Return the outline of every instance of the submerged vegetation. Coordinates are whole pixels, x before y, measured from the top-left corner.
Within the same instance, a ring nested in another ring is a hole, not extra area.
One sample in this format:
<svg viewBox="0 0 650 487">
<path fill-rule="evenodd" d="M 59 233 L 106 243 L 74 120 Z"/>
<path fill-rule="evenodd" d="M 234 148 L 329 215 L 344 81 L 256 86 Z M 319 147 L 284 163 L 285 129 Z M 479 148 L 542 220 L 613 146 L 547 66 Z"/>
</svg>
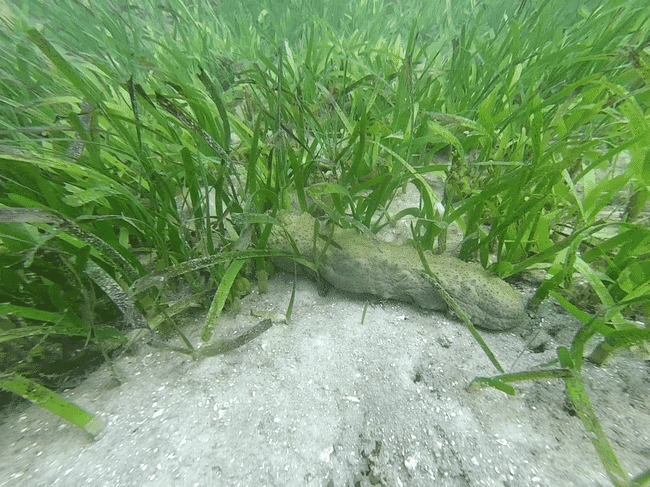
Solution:
<svg viewBox="0 0 650 487">
<path fill-rule="evenodd" d="M 560 349 L 555 377 L 563 379 L 615 485 L 628 485 L 627 476 L 602 431 L 580 381 L 585 345 L 592 338 L 602 342 L 592 357 L 598 364 L 622 348 L 642 354 L 649 340 L 650 236 L 646 206 L 650 192 L 650 18 L 645 0 L 576 3 L 557 0 L 484 3 L 469 0 L 452 9 L 448 3 L 377 0 L 317 2 L 151 0 L 138 2 L 27 1 L 20 5 L 0 3 L 0 349 L 0 388 L 37 400 L 42 385 L 57 389 L 68 371 L 109 354 L 127 341 L 129 327 L 175 330 L 174 315 L 193 305 L 210 308 L 202 339 L 210 340 L 221 312 L 253 278 L 269 273 L 265 247 L 277 211 L 297 203 L 302 210 L 318 210 L 341 225 L 376 230 L 403 216 L 414 216 L 413 237 L 423 249 L 445 248 L 447 227 L 455 224 L 464 232 L 460 258 L 477 261 L 505 279 L 533 271 L 544 276 L 531 306 L 552 295 L 584 325 L 569 349 Z M 389 215 L 390 202 L 410 183 L 420 192 L 420 205 Z M 480 381 L 511 392 L 507 383 L 523 378 L 522 374 Z M 574 300 L 576 278 L 588 283 L 588 293 Z M 442 198 L 431 187 L 435 180 L 445 183 Z M 526 378 L 555 374 L 542 368 Z M 189 298 L 171 300 L 181 287 Z"/>
</svg>

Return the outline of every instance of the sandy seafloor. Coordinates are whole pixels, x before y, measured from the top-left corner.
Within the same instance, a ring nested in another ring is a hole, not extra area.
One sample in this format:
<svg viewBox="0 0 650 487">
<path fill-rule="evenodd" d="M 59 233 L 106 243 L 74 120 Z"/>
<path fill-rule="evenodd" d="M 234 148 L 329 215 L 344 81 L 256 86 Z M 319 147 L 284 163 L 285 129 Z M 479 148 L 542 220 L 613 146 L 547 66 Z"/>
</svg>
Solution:
<svg viewBox="0 0 650 487">
<path fill-rule="evenodd" d="M 117 387 L 106 365 L 78 387 L 62 395 L 97 415 L 107 425 L 95 439 L 36 406 L 8 415 L 0 428 L 0 486 L 368 486 L 611 486 L 584 426 L 571 410 L 563 381 L 527 382 L 518 386 L 519 395 L 512 397 L 491 389 L 467 391 L 473 377 L 493 375 L 497 372 L 463 325 L 440 314 L 393 302 L 370 302 L 362 325 L 365 299 L 333 291 L 321 297 L 311 281 L 299 278 L 291 323 L 278 323 L 256 339 L 227 354 L 195 361 L 181 354 L 156 349 L 144 343 L 114 364 L 123 382 Z M 592 401 L 622 463 L 632 475 L 650 467 L 650 364 L 623 352 L 605 369 L 586 363 L 584 377 Z M 579 324 L 548 300 L 524 331 L 483 333 L 486 340 L 508 372 L 522 370 L 555 358 L 557 345 L 568 345 Z M 292 278 L 280 273 L 271 279 L 268 294 L 252 293 L 242 299 L 243 308 L 236 316 L 226 313 L 221 320 L 220 337 L 233 337 L 260 321 L 251 312 L 284 314 L 291 294 Z M 191 315 L 190 338 L 196 345 L 205 314 Z M 526 343 L 538 328 L 543 330 L 530 347 Z"/>
</svg>

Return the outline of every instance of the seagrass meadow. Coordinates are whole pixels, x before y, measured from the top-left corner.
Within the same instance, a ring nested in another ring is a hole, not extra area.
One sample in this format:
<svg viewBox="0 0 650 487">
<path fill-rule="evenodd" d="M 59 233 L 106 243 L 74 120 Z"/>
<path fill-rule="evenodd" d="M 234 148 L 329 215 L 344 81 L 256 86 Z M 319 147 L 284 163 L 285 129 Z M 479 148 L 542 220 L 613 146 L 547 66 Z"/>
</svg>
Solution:
<svg viewBox="0 0 650 487">
<path fill-rule="evenodd" d="M 438 307 L 452 309 L 457 331 L 468 337 L 488 367 L 462 372 L 456 388 L 470 402 L 482 397 L 516 402 L 520 392 L 552 385 L 542 396 L 582 427 L 580 440 L 595 458 L 607 482 L 620 487 L 650 483 L 650 431 L 639 428 L 633 453 L 619 455 L 630 435 L 613 433 L 608 422 L 625 422 L 626 413 L 599 406 L 594 392 L 605 382 L 610 365 L 630 382 L 615 392 L 645 422 L 650 416 L 650 13 L 645 0 L 573 1 L 547 0 L 461 1 L 365 0 L 350 2 L 157 0 L 100 2 L 95 0 L 0 1 L 0 392 L 6 423 L 30 401 L 99 442 L 116 421 L 72 399 L 69 392 L 96 370 L 106 371 L 124 392 L 130 379 L 115 364 L 147 349 L 185 365 L 238 359 L 260 339 L 289 344 L 308 281 L 300 280 L 298 269 L 313 277 L 320 292 L 354 291 L 357 283 L 336 286 L 355 272 L 383 264 L 350 259 L 349 270 L 338 267 L 350 254 L 341 236 L 356 235 L 381 255 L 388 239 L 410 249 L 407 274 L 435 290 Z M 295 482 L 254 479 L 260 485 L 437 485 L 504 485 L 485 471 L 473 474 L 471 462 L 446 476 L 430 450 L 400 455 L 379 432 L 366 433 L 356 453 L 340 470 L 311 470 Z M 463 268 L 487 283 L 489 277 L 509 300 L 488 304 L 493 313 L 510 307 L 507 319 L 472 306 Z M 336 295 L 361 305 L 359 328 L 367 333 L 379 298 L 399 295 L 373 282 L 359 287 L 366 295 Z M 288 283 L 291 297 L 275 315 L 255 312 L 250 302 Z M 424 326 L 413 331 L 452 353 L 450 362 L 463 363 L 462 352 Z M 430 269 L 431 253 L 453 253 L 451 271 Z M 248 314 L 257 313 L 233 335 L 223 335 L 228 322 Z M 549 327 L 541 317 L 551 306 L 567 319 Z M 433 381 L 419 361 L 409 385 Z M 289 228 L 290 215 L 309 214 L 307 229 Z M 274 349 L 265 342 L 253 354 L 259 366 Z M 368 274 L 376 280 L 403 270 L 406 260 L 398 260 L 393 270 Z M 437 468 L 438 484 L 418 480 Z M 279 260 L 290 263 L 288 276 L 275 271 Z M 334 447 L 316 456 L 327 465 Z M 419 317 L 437 314 L 405 306 Z M 358 352 L 344 347 L 343 363 Z M 408 353 L 431 354 L 413 345 Z M 259 370 L 237 363 L 252 376 Z M 507 329 L 510 342 L 494 331 Z M 7 480 L 19 486 L 22 473 Z"/>
</svg>

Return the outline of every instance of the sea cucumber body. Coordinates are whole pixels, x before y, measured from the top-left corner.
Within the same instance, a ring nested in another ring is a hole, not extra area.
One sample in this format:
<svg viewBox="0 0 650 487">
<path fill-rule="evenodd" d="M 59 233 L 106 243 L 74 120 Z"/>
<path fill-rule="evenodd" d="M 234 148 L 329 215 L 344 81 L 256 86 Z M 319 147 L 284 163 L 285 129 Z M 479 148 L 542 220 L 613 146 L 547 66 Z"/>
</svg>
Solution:
<svg viewBox="0 0 650 487">
<path fill-rule="evenodd" d="M 308 214 L 283 213 L 279 216 L 287 232 L 278 227 L 274 228 L 268 246 L 293 254 L 287 234 L 291 235 L 301 256 L 314 264 L 320 256 L 318 271 L 320 276 L 336 288 L 347 292 L 372 294 L 384 298 L 416 303 L 422 308 L 439 310 L 446 309 L 446 303 L 422 275 L 423 267 L 417 251 L 408 245 L 398 246 L 358 232 L 335 227 L 332 241 L 324 255 L 320 255 L 328 235 L 329 228 L 321 232 L 323 238 L 318 239 L 318 247 L 314 249 L 313 233 L 315 220 Z M 522 323 L 525 317 L 523 301 L 519 293 L 503 280 L 486 272 L 482 267 L 447 255 L 435 255 L 430 252 L 424 252 L 428 265 L 447 291 L 468 315 L 475 326 L 495 330 L 505 330 Z M 281 267 L 292 269 L 293 265 L 290 259 L 276 258 L 275 262 Z"/>
</svg>

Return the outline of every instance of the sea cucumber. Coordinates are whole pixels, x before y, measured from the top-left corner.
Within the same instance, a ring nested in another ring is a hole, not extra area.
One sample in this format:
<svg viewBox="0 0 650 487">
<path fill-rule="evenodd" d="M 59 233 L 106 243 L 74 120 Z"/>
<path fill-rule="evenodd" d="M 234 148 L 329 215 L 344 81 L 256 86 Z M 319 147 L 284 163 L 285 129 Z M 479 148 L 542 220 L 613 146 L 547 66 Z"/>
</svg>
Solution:
<svg viewBox="0 0 650 487">
<path fill-rule="evenodd" d="M 422 275 L 423 267 L 417 251 L 409 245 L 395 245 L 351 229 L 334 228 L 332 240 L 325 253 L 321 255 L 332 227 L 322 230 L 315 250 L 313 239 L 315 219 L 307 213 L 300 214 L 283 212 L 277 215 L 285 230 L 275 225 L 269 240 L 269 247 L 293 254 L 294 250 L 287 236 L 291 235 L 302 258 L 315 264 L 319 257 L 318 270 L 319 276 L 337 289 L 350 292 L 371 294 L 384 298 L 416 303 L 424 309 L 443 310 L 448 306 Z M 436 255 L 426 250 L 425 257 L 432 272 L 436 275 L 443 287 L 468 315 L 474 325 L 491 330 L 506 330 L 524 322 L 525 315 L 523 299 L 519 293 L 503 280 L 490 274 L 477 264 L 465 262 L 449 255 Z M 282 268 L 293 269 L 293 260 L 276 256 L 273 261 Z"/>
</svg>

